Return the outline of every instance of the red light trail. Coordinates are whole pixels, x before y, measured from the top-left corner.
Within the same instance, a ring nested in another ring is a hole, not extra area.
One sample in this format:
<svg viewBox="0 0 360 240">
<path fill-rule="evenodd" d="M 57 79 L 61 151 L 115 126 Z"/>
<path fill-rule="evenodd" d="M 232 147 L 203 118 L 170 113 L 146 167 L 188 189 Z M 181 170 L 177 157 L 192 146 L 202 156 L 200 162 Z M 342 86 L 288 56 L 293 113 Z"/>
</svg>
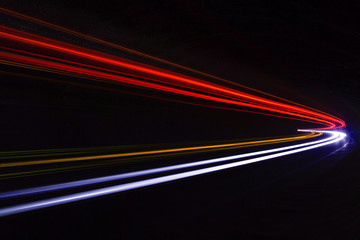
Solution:
<svg viewBox="0 0 360 240">
<path fill-rule="evenodd" d="M 346 126 L 343 121 L 328 114 L 322 113 L 306 108 L 267 99 L 199 79 L 172 72 L 166 70 L 120 58 L 119 57 L 57 41 L 5 27 L 0 27 L 0 38 L 11 43 L 17 43 L 21 44 L 19 48 L 15 49 L 6 47 L 2 47 L 3 51 L 0 54 L 1 59 L 15 63 L 26 64 L 30 66 L 40 67 L 52 70 L 58 70 L 69 73 L 79 74 L 84 76 L 93 77 L 110 82 L 114 82 L 146 88 L 205 100 L 233 105 L 258 109 L 296 117 L 305 120 L 313 121 L 326 126 L 317 130 L 342 128 Z M 23 51 L 30 49 L 37 52 Z M 10 50 L 17 54 L 8 52 Z M 58 55 L 62 57 L 53 57 Z"/>
<path fill-rule="evenodd" d="M 167 94 L 166 97 L 156 96 L 151 97 L 189 104 L 235 111 L 241 111 L 318 124 L 321 128 L 303 129 L 298 130 L 312 133 L 293 137 L 266 139 L 254 141 L 155 149 L 140 151 L 122 152 L 116 147 L 111 147 L 101 150 L 94 148 L 17 151 L 0 153 L 0 158 L 6 161 L 0 163 L 0 167 L 10 172 L 0 174 L 0 178 L 7 179 L 62 172 L 114 166 L 127 161 L 175 156 L 216 151 L 220 152 L 247 147 L 258 147 L 264 145 L 279 145 L 258 151 L 253 149 L 245 153 L 202 160 L 159 167 L 124 173 L 121 168 L 119 174 L 66 182 L 0 193 L 0 200 L 14 197 L 22 197 L 49 192 L 54 192 L 94 185 L 94 189 L 44 199 L 0 208 L 0 217 L 101 196 L 196 176 L 299 153 L 336 143 L 342 143 L 346 137 L 345 133 L 334 131 L 322 131 L 347 127 L 344 121 L 325 112 L 309 107 L 220 78 L 114 44 L 5 9 L 0 8 L 0 12 L 98 43 L 182 69 L 198 75 L 193 75 L 172 71 L 113 55 L 4 26 L 0 26 L 0 63 L 12 66 L 90 80 L 90 83 L 84 84 L 69 80 L 53 80 L 63 83 L 67 81 L 71 84 L 118 92 L 114 85 L 124 85 L 132 89 L 135 87 Z M 95 185 L 103 182 L 109 184 L 124 179 L 129 182 L 100 188 Z M 95 82 L 106 82 L 111 87 L 97 87 Z M 319 140 L 302 142 L 311 138 L 320 137 L 324 133 L 327 137 Z M 30 77 L 26 74 L 5 72 L 23 77 Z M 281 145 L 293 141 L 303 141 L 297 144 Z M 239 89 L 239 87 L 258 94 L 250 93 Z M 38 77 L 42 80 L 51 80 L 46 77 Z M 180 100 L 175 97 L 187 97 Z M 217 81 L 210 82 L 209 78 Z M 145 178 L 140 181 L 137 177 Z M 153 174 L 162 174 L 154 177 Z"/>
</svg>

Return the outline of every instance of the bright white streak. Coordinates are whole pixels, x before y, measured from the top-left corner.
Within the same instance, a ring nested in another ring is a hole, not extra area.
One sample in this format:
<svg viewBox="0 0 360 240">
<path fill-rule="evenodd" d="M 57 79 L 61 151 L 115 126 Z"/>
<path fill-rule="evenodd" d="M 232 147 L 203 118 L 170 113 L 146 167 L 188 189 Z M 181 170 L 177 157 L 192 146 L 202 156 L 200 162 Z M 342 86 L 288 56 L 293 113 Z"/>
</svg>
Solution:
<svg viewBox="0 0 360 240">
<path fill-rule="evenodd" d="M 87 199 L 134 189 L 148 186 L 172 181 L 222 170 L 257 162 L 306 151 L 327 145 L 340 141 L 346 137 L 345 133 L 325 131 L 323 132 L 329 133 L 336 137 L 332 140 L 305 147 L 268 155 L 246 160 L 201 169 L 195 170 L 159 177 L 124 184 L 92 190 L 68 195 L 33 202 L 7 207 L 0 209 L 0 217 L 2 217 L 19 213 L 54 206 Z"/>
<path fill-rule="evenodd" d="M 106 182 L 119 180 L 129 178 L 170 171 L 199 166 L 216 163 L 251 157 L 266 154 L 283 151 L 296 148 L 303 147 L 324 142 L 329 141 L 337 137 L 337 136 L 334 132 L 330 132 L 331 136 L 327 138 L 320 140 L 299 144 L 283 147 L 271 149 L 248 153 L 206 160 L 188 163 L 150 169 L 119 174 L 102 177 L 88 179 L 69 182 L 38 187 L 31 188 L 12 191 L 0 193 L 0 199 L 19 197 L 27 195 L 32 195 L 46 192 L 63 190 L 64 189 L 79 187 Z"/>
</svg>

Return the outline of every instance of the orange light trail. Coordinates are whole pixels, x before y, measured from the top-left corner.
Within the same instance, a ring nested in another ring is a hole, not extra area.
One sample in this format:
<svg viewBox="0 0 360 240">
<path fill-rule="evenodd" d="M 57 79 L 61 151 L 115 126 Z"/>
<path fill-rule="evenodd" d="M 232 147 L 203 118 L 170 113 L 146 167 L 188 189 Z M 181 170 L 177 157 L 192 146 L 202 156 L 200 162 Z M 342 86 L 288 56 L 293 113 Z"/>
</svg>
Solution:
<svg viewBox="0 0 360 240">
<path fill-rule="evenodd" d="M 220 144 L 203 146 L 190 147 L 169 149 L 156 150 L 135 152 L 114 154 L 109 154 L 79 157 L 64 158 L 54 159 L 40 160 L 28 161 L 16 162 L 0 163 L 0 168 L 13 167 L 44 164 L 58 163 L 78 161 L 93 160 L 114 158 L 129 157 L 158 154 L 174 153 L 188 151 L 194 151 L 210 149 L 217 149 L 233 147 L 243 147 L 258 146 L 267 144 L 284 143 L 286 142 L 303 140 L 315 137 L 321 136 L 323 133 L 311 133 L 300 136 L 281 138 L 253 141 L 224 144 Z"/>
</svg>

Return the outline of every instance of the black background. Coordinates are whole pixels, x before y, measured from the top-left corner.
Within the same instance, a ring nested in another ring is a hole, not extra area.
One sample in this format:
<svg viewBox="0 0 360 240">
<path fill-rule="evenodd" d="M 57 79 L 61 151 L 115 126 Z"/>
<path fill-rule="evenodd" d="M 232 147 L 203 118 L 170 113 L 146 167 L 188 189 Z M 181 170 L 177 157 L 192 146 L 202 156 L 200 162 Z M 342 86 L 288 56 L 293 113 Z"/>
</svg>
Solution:
<svg viewBox="0 0 360 240">
<path fill-rule="evenodd" d="M 3 7 L 152 55 L 292 100 L 328 112 L 345 120 L 353 140 L 347 156 L 334 167 L 325 167 L 326 171 L 316 171 L 315 178 L 310 177 L 311 168 L 285 178 L 290 186 L 277 179 L 274 175 L 300 168 L 296 164 L 288 169 L 277 170 L 281 162 L 264 166 L 275 180 L 271 186 L 256 188 L 249 194 L 236 192 L 246 190 L 242 182 L 250 182 L 254 175 L 256 186 L 262 186 L 267 180 L 256 166 L 219 174 L 212 177 L 161 186 L 121 195 L 116 198 L 108 197 L 85 204 L 73 204 L 63 209 L 48 210 L 11 217 L 6 226 L 17 224 L 26 230 L 20 237 L 45 237 L 55 233 L 64 238 L 86 236 L 99 237 L 157 239 L 182 239 L 186 238 L 237 239 L 293 239 L 297 236 L 301 239 L 358 239 L 359 209 L 359 155 L 356 146 L 359 130 L 359 58 L 360 54 L 359 5 L 334 1 L 312 1 L 307 3 L 299 1 L 119 1 L 24 1 L 13 0 L 2 2 Z M 294 133 L 301 123 L 244 113 L 210 109 L 144 98 L 138 96 L 124 95 L 41 81 L 1 76 L 1 149 L 27 149 L 61 147 L 96 146 L 234 139 Z M 303 155 L 302 159 L 307 163 L 319 156 Z M 7 26 L 16 26 L 20 23 L 3 18 Z M 58 38 L 72 42 L 76 41 L 59 33 Z M 49 32 L 34 27 L 30 30 L 45 34 Z"/>
</svg>

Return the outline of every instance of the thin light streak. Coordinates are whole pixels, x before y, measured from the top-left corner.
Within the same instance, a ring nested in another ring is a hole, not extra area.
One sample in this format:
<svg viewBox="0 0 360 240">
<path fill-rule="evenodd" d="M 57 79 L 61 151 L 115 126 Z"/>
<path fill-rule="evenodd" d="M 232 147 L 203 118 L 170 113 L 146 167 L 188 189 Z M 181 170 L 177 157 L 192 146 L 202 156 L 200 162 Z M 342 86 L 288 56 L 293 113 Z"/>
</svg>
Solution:
<svg viewBox="0 0 360 240">
<path fill-rule="evenodd" d="M 0 217 L 2 217 L 15 214 L 39 209 L 73 202 L 120 192 L 168 182 L 196 176 L 208 173 L 215 172 L 240 166 L 262 161 L 280 157 L 306 151 L 328 145 L 340 141 L 346 137 L 346 133 L 325 131 L 323 132 L 331 134 L 331 137 L 325 139 L 315 144 L 314 143 L 309 146 L 305 146 L 294 149 L 281 152 L 236 162 L 195 170 L 159 177 L 128 183 L 82 192 L 58 197 L 38 201 L 7 207 L 0 209 Z M 290 149 L 292 146 L 288 146 Z"/>
<path fill-rule="evenodd" d="M 29 161 L 16 162 L 0 163 L 1 168 L 22 166 L 43 164 L 47 164 L 65 162 L 92 160 L 114 158 L 139 156 L 144 155 L 159 154 L 179 152 L 185 151 L 189 151 L 209 149 L 214 149 L 231 147 L 250 146 L 257 146 L 265 144 L 271 144 L 283 142 L 293 141 L 307 139 L 313 137 L 321 136 L 321 132 L 316 134 L 313 134 L 302 136 L 272 139 L 264 140 L 252 141 L 236 143 L 225 144 L 221 144 L 202 146 L 169 149 L 155 150 L 125 153 L 97 155 L 93 156 L 77 157 L 54 159 L 39 160 Z"/>
<path fill-rule="evenodd" d="M 283 98 L 267 93 L 236 83 L 229 81 L 219 77 L 186 67 L 166 60 L 162 59 L 140 52 L 112 43 L 103 40 L 87 35 L 77 32 L 73 30 L 56 25 L 36 18 L 0 7 L 0 11 L 4 13 L 12 16 L 30 21 L 59 31 L 89 40 L 95 42 L 128 52 L 134 54 L 147 58 L 160 62 L 164 63 L 186 70 L 192 72 L 228 83 L 253 91 L 291 103 L 301 107 L 313 110 L 323 114 L 326 114 L 341 121 L 341 119 L 331 115 L 323 112 L 303 105 L 298 103 L 293 102 Z"/>
<path fill-rule="evenodd" d="M 326 126 L 316 130 L 341 128 L 346 126 L 344 121 L 329 114 L 253 89 L 204 73 L 132 50 L 92 37 L 5 9 L 0 8 L 0 12 L 24 19 L 80 37 L 158 61 L 225 82 L 252 90 L 288 102 L 284 103 L 258 96 L 189 76 L 107 54 L 10 28 L 0 25 L 0 38 L 5 39 L 4 43 L 12 43 L 20 49 L 11 49 L 4 46 L 0 47 L 5 51 L 0 52 L 1 63 L 59 74 L 116 84 L 122 84 L 144 88 L 208 101 L 215 103 L 227 104 L 277 113 L 277 117 L 285 117 L 298 120 L 317 123 Z M 227 169 L 266 160 L 306 151 L 337 142 L 345 138 L 345 133 L 324 131 L 332 136 L 321 140 L 243 154 L 169 166 L 107 176 L 8 192 L 0 194 L 0 198 L 18 197 L 27 195 L 78 187 L 94 184 L 178 170 L 247 158 L 252 158 L 239 161 L 138 181 L 48 199 L 7 207 L 0 209 L 0 217 L 9 215 L 86 199 L 186 178 Z M 244 143 L 220 144 L 215 145 L 124 153 L 29 161 L 2 163 L 0 167 L 11 167 L 101 159 L 142 156 L 157 156 L 157 154 L 181 154 L 181 152 L 202 151 L 213 149 L 218 150 L 223 150 L 234 147 L 251 146 L 292 141 L 311 138 L 307 137 L 296 137 L 289 139 L 278 139 L 255 141 Z M 30 49 L 37 52 L 29 52 L 25 49 Z"/>
<path fill-rule="evenodd" d="M 26 57 L 16 55 L 3 52 L 0 52 L 0 58 L 10 59 L 12 61 L 19 61 L 26 64 L 35 64 L 42 67 L 53 68 L 57 70 L 67 71 L 72 73 L 81 74 L 87 75 L 104 79 L 121 82 L 127 84 L 139 86 L 146 88 L 154 89 L 166 92 L 203 99 L 211 101 L 248 107 L 285 114 L 307 119 L 310 119 L 319 122 L 319 124 L 323 124 L 329 126 L 326 128 L 335 128 L 337 127 L 335 123 L 319 118 L 306 115 L 302 113 L 295 113 L 282 110 L 272 107 L 266 107 L 261 105 L 251 104 L 239 101 L 216 97 L 209 95 L 193 92 L 175 88 L 144 81 L 117 75 L 72 66 L 69 65 L 52 62 Z"/>
<path fill-rule="evenodd" d="M 26 63 L 49 68 L 53 68 L 79 74 L 83 74 L 106 79 L 113 80 L 125 83 L 174 93 L 199 98 L 226 103 L 249 107 L 291 115 L 313 120 L 317 121 L 328 126 L 327 128 L 333 128 L 346 127 L 344 122 L 329 115 L 299 107 L 274 101 L 211 83 L 198 79 L 142 64 L 137 63 L 119 58 L 111 55 L 89 50 L 68 44 L 12 29 L 1 26 L 0 36 L 4 38 L 23 43 L 27 45 L 38 47 L 57 52 L 65 53 L 73 57 L 78 57 L 95 61 L 99 63 L 104 63 L 126 69 L 130 74 L 135 71 L 138 76 L 147 78 L 148 75 L 156 77 L 154 81 L 177 86 L 186 86 L 190 89 L 195 89 L 204 93 L 217 95 L 222 97 L 226 97 L 235 100 L 230 100 L 203 94 L 192 93 L 178 89 L 173 88 L 117 76 L 96 71 L 53 62 L 26 57 L 17 56 L 2 53 L 2 57 Z M 27 63 L 24 59 L 28 59 Z"/>
<path fill-rule="evenodd" d="M 187 168 L 228 161 L 250 157 L 277 152 L 310 145 L 319 143 L 331 140 L 332 137 L 320 140 L 311 142 L 284 147 L 247 153 L 226 157 L 217 158 L 213 159 L 181 164 L 170 166 L 151 169 L 132 172 L 128 173 L 118 174 L 109 176 L 77 181 L 70 182 L 39 187 L 0 193 L 0 199 L 23 196 L 23 195 L 34 194 L 50 191 L 56 191 L 68 188 L 80 187 L 82 186 L 99 183 L 124 179 L 129 178 L 139 177 L 140 176 L 158 173 L 176 170 Z M 321 135 L 323 133 L 317 133 Z"/>
</svg>

